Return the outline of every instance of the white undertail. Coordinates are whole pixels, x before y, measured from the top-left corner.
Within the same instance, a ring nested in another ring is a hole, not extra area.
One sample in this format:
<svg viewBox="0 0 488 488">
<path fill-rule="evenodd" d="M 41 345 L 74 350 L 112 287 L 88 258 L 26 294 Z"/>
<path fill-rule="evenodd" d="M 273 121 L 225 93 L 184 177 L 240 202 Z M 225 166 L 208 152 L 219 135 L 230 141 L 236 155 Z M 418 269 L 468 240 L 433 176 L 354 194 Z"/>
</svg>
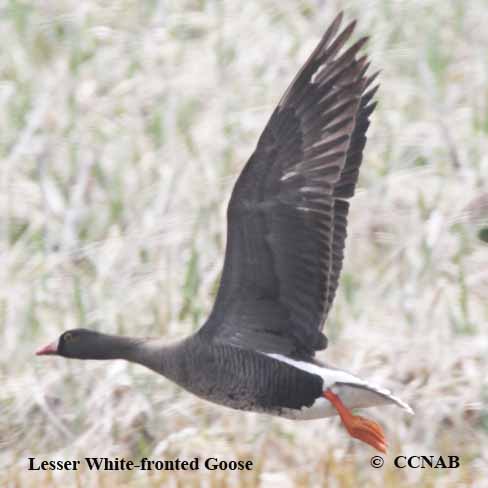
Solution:
<svg viewBox="0 0 488 488">
<path fill-rule="evenodd" d="M 374 385 L 355 376 L 343 370 L 321 366 L 308 362 L 295 360 L 279 354 L 265 354 L 268 356 L 307 372 L 320 376 L 323 381 L 323 387 L 324 391 L 330 388 L 334 393 L 338 394 L 344 404 L 350 409 L 357 408 L 364 408 L 381 405 L 394 403 L 409 413 L 414 414 L 412 408 L 406 403 L 394 395 L 387 389 Z M 317 399 L 311 407 L 305 407 L 300 410 L 286 409 L 280 415 L 289 418 L 305 420 L 330 416 L 337 414 L 337 412 L 330 402 L 326 399 L 321 397 Z"/>
</svg>

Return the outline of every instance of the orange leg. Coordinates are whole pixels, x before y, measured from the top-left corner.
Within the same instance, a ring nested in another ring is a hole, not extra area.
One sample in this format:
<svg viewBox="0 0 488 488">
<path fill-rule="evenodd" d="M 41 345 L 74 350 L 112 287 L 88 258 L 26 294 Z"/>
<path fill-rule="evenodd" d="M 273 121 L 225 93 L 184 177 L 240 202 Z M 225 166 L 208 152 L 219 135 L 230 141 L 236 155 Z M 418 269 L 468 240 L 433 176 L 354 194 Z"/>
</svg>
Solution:
<svg viewBox="0 0 488 488">
<path fill-rule="evenodd" d="M 331 402 L 339 414 L 344 425 L 351 436 L 364 442 L 375 448 L 381 452 L 386 453 L 386 448 L 387 444 L 383 430 L 381 426 L 375 422 L 360 416 L 354 415 L 351 412 L 343 403 L 339 397 L 329 389 L 328 389 L 322 393 L 324 397 Z"/>
</svg>

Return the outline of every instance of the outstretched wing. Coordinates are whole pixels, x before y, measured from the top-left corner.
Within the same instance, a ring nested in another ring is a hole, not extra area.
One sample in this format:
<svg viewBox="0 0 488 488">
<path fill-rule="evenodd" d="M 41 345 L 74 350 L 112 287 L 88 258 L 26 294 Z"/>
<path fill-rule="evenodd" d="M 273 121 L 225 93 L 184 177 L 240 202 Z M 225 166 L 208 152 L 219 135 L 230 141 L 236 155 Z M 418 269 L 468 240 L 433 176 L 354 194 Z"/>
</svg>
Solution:
<svg viewBox="0 0 488 488">
<path fill-rule="evenodd" d="M 337 35 L 342 19 L 341 13 L 331 25 L 280 101 L 259 140 L 257 147 L 238 179 L 233 191 L 228 208 L 228 228 L 225 260 L 220 286 L 212 313 L 200 332 L 215 340 L 257 350 L 297 356 L 312 356 L 315 351 L 326 347 L 327 341 L 321 330 L 335 293 L 342 264 L 348 204 L 345 200 L 353 195 L 369 123 L 369 117 L 375 106 L 371 101 L 376 89 L 369 89 L 373 78 L 365 75 L 368 65 L 366 57 L 356 57 L 367 39 L 362 38 L 348 49 L 344 47 L 355 26 L 354 21 Z"/>
</svg>

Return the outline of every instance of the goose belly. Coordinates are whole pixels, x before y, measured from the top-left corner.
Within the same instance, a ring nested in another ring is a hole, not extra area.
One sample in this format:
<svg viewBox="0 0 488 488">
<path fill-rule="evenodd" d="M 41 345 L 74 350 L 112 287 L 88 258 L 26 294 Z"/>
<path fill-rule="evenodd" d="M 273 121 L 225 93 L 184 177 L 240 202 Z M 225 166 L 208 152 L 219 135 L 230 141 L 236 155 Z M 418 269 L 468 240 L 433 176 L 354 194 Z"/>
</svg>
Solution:
<svg viewBox="0 0 488 488">
<path fill-rule="evenodd" d="M 226 345 L 209 348 L 205 347 L 197 358 L 190 355 L 186 356 L 183 370 L 185 374 L 171 379 L 187 390 L 206 400 L 235 409 L 259 412 L 297 420 L 316 419 L 336 415 L 336 410 L 322 394 L 329 388 L 339 395 L 343 403 L 349 408 L 360 408 L 392 403 L 411 411 L 407 405 L 392 395 L 389 391 L 371 384 L 345 371 L 314 363 L 296 360 L 277 354 L 267 354 Z"/>
<path fill-rule="evenodd" d="M 314 412 L 314 403 L 321 397 L 323 390 L 323 381 L 320 376 L 274 359 L 255 351 L 245 350 L 226 346 L 213 349 L 205 358 L 205 368 L 198 368 L 191 365 L 186 369 L 192 373 L 175 381 L 194 394 L 209 401 L 239 410 L 244 410 L 285 416 L 288 410 L 298 412 L 303 408 L 311 408 Z M 319 401 L 318 406 L 323 402 Z"/>
</svg>

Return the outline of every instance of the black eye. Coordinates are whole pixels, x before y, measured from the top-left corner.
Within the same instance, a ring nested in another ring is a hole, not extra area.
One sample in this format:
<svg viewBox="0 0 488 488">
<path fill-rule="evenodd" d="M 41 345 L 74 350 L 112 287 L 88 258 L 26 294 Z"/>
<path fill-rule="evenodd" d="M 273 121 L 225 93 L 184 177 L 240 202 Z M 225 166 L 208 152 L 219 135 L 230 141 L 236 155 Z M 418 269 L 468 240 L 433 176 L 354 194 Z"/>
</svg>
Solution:
<svg viewBox="0 0 488 488">
<path fill-rule="evenodd" d="M 73 334 L 69 332 L 64 334 L 64 341 L 67 343 L 72 342 L 74 338 Z"/>
</svg>

